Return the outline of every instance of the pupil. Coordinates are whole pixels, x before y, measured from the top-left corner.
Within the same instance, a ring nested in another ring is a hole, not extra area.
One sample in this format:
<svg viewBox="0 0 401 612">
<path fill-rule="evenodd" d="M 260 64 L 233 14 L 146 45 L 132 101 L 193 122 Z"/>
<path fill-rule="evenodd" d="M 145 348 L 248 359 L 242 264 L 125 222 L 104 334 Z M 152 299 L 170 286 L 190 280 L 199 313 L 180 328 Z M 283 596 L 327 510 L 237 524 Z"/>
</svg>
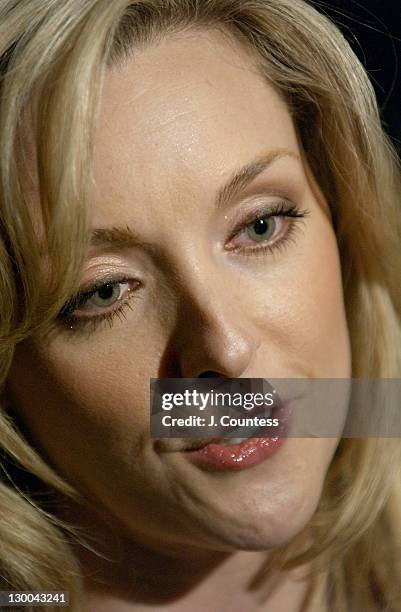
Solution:
<svg viewBox="0 0 401 612">
<path fill-rule="evenodd" d="M 254 225 L 254 229 L 255 233 L 259 235 L 264 234 L 267 230 L 267 221 L 264 219 L 260 219 L 256 221 Z"/>
<path fill-rule="evenodd" d="M 107 300 L 110 299 L 113 295 L 113 285 L 111 284 L 106 284 L 106 285 L 98 290 L 98 293 L 101 299 Z"/>
</svg>

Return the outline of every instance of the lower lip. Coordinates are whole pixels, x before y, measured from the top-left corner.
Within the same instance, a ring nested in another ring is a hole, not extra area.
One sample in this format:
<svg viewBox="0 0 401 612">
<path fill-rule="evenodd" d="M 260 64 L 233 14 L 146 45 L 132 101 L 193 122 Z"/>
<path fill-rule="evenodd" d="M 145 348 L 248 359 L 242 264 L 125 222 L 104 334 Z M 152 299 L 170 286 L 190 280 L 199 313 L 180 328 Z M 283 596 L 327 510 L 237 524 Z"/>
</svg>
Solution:
<svg viewBox="0 0 401 612">
<path fill-rule="evenodd" d="M 238 444 L 228 446 L 224 445 L 211 443 L 200 449 L 189 451 L 184 452 L 199 465 L 214 471 L 237 471 L 249 468 L 260 463 L 274 454 L 281 446 L 286 439 L 282 437 L 276 437 L 274 438 L 250 438 Z"/>
<path fill-rule="evenodd" d="M 291 409 L 289 404 L 280 407 L 274 416 L 278 416 L 280 421 L 280 436 L 261 438 L 249 438 L 238 444 L 227 445 L 211 443 L 199 449 L 185 452 L 196 464 L 209 470 L 218 471 L 235 471 L 244 470 L 258 464 L 275 454 L 285 441 L 289 428 Z"/>
</svg>

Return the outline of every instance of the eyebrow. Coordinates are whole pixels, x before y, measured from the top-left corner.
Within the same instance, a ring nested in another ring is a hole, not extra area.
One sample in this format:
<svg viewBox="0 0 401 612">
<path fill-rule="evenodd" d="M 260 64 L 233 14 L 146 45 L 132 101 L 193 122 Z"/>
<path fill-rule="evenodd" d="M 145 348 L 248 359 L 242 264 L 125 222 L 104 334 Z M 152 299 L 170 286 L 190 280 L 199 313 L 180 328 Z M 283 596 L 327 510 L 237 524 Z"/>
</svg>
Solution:
<svg viewBox="0 0 401 612">
<path fill-rule="evenodd" d="M 277 149 L 259 157 L 233 173 L 225 185 L 220 188 L 217 194 L 216 201 L 216 208 L 220 209 L 227 205 L 231 200 L 248 186 L 256 177 L 267 169 L 275 162 L 285 157 L 300 159 L 299 155 L 287 149 Z M 115 226 L 107 228 L 97 228 L 92 231 L 90 241 L 91 247 L 105 247 L 122 248 L 132 246 L 152 247 L 151 245 L 140 238 L 134 230 L 128 226 Z"/>
</svg>

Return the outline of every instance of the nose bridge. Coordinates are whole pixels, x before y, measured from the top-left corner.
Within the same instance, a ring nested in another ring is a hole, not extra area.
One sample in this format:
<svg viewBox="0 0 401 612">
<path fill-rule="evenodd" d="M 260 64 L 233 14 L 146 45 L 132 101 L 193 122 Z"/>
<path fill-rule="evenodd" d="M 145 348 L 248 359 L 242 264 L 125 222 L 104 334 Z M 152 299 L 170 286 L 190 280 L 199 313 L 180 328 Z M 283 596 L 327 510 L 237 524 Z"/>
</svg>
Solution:
<svg viewBox="0 0 401 612">
<path fill-rule="evenodd" d="M 199 319 L 210 325 L 224 324 L 225 319 L 228 315 L 229 307 L 231 301 L 231 314 L 235 316 L 235 306 L 230 298 L 231 294 L 235 289 L 230 279 L 216 262 L 200 249 L 192 249 L 191 253 L 187 253 L 176 256 L 175 275 L 175 282 L 177 294 L 177 319 L 183 317 L 188 319 Z"/>
<path fill-rule="evenodd" d="M 240 377 L 248 368 L 257 347 L 257 339 L 246 316 L 235 279 L 224 273 L 224 266 L 217 263 L 212 259 L 192 252 L 192 256 L 180 261 L 176 268 L 177 282 L 176 324 L 173 335 L 182 377 L 195 378 L 206 372 L 212 372 L 229 377 Z"/>
</svg>

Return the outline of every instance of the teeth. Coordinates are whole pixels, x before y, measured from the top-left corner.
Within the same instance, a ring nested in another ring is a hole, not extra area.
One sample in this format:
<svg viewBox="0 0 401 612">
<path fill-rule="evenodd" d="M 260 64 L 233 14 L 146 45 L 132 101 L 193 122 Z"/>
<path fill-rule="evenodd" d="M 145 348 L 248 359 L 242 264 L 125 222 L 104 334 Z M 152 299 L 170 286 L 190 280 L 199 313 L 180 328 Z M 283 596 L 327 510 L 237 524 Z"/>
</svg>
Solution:
<svg viewBox="0 0 401 612">
<path fill-rule="evenodd" d="M 220 444 L 227 445 L 234 445 L 239 444 L 248 439 L 248 437 L 242 438 L 238 438 L 240 437 L 236 438 L 225 439 L 220 442 Z"/>
</svg>

